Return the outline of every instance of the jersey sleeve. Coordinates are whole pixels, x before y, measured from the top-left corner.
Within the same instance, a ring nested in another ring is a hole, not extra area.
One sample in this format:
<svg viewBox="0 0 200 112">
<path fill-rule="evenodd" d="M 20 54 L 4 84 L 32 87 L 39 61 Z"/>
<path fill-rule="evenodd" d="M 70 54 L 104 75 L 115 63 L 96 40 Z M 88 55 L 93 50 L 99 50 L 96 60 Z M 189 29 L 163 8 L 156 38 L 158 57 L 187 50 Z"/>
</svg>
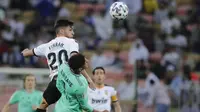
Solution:
<svg viewBox="0 0 200 112">
<path fill-rule="evenodd" d="M 22 92 L 19 91 L 15 91 L 17 92 L 14 92 L 9 100 L 9 104 L 14 104 L 18 103 L 21 95 L 20 93 Z"/>
<path fill-rule="evenodd" d="M 79 51 L 79 47 L 78 43 L 74 40 L 73 40 L 70 46 L 70 54 L 73 53 L 78 53 Z"/>
<path fill-rule="evenodd" d="M 87 95 L 81 92 L 76 92 L 76 94 L 75 95 L 82 109 L 86 112 L 93 112 L 93 108 L 88 104 L 88 100 Z"/>
<path fill-rule="evenodd" d="M 117 94 L 116 90 L 113 88 L 111 90 L 111 101 L 114 102 L 118 101 Z"/>
<path fill-rule="evenodd" d="M 45 45 L 47 44 L 43 44 L 41 45 L 40 45 L 37 47 L 33 49 L 33 52 L 35 56 L 45 56 L 45 51 L 47 46 Z"/>
</svg>

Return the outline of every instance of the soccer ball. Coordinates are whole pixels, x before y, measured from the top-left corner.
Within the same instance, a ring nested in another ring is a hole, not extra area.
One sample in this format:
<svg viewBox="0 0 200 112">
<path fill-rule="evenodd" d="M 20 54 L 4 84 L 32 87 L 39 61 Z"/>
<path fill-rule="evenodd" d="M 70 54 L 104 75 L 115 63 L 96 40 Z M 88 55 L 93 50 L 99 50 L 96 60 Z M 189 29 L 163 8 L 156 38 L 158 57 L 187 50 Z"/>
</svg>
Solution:
<svg viewBox="0 0 200 112">
<path fill-rule="evenodd" d="M 111 5 L 110 10 L 110 14 L 113 19 L 120 20 L 124 20 L 128 15 L 128 8 L 126 4 L 122 2 L 115 2 Z"/>
</svg>

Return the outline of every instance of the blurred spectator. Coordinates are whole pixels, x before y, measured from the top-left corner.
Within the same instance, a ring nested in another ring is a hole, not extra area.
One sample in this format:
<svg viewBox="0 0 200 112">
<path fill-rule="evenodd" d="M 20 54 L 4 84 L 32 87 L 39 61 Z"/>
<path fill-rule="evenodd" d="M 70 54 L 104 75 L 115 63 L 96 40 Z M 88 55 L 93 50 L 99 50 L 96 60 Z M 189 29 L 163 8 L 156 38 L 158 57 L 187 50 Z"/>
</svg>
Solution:
<svg viewBox="0 0 200 112">
<path fill-rule="evenodd" d="M 175 47 L 174 46 L 170 46 L 169 50 L 164 54 L 162 62 L 163 65 L 167 65 L 168 63 L 171 64 L 172 64 L 176 67 L 178 67 L 178 66 L 180 62 L 180 56 L 176 51 Z"/>
<path fill-rule="evenodd" d="M 169 64 L 167 65 L 166 66 L 166 75 L 165 80 L 166 84 L 170 84 L 172 82 L 173 78 L 177 76 L 178 75 L 180 74 L 178 73 L 176 67 L 174 65 L 170 64 Z"/>
<path fill-rule="evenodd" d="M 116 28 L 115 27 L 114 33 L 115 34 L 113 34 L 117 41 L 119 41 L 124 40 L 122 39 L 126 36 L 127 32 L 126 29 L 121 26 L 120 26 Z"/>
<path fill-rule="evenodd" d="M 13 49 L 11 46 L 8 50 L 8 52 L 4 52 L 2 55 L 2 60 L 3 64 L 8 65 L 14 65 L 15 64 L 14 60 L 15 62 L 15 56 L 13 50 Z"/>
<path fill-rule="evenodd" d="M 169 112 L 170 100 L 167 90 L 167 88 L 166 88 L 164 83 L 160 83 L 160 81 L 157 76 L 153 73 L 151 71 L 147 70 L 146 73 L 147 77 L 145 81 L 145 87 L 149 95 L 147 99 L 149 99 L 143 104 L 147 107 L 152 107 L 154 104 L 154 100 L 155 102 L 156 112 Z"/>
<path fill-rule="evenodd" d="M 158 33 L 155 38 L 155 51 L 159 52 L 163 52 L 165 48 L 165 44 L 166 34 L 164 33 Z"/>
<path fill-rule="evenodd" d="M 91 26 L 93 29 L 95 25 L 94 20 L 94 10 L 92 9 L 88 9 L 85 16 L 84 17 L 84 22 Z"/>
<path fill-rule="evenodd" d="M 40 20 L 41 18 L 40 22 L 42 22 L 39 24 L 45 24 L 46 22 L 44 21 L 48 18 L 46 17 L 52 17 L 56 15 L 56 5 L 55 7 L 52 0 L 51 1 L 47 0 L 42 0 L 36 5 L 35 9 L 36 8 L 39 13 L 41 17 Z"/>
<path fill-rule="evenodd" d="M 143 102 L 146 107 L 150 107 L 153 106 L 154 96 L 155 89 L 151 89 L 154 88 L 160 84 L 160 80 L 158 78 L 154 73 L 150 71 L 146 68 L 145 72 L 147 73 L 145 73 L 147 77 L 146 76 L 145 83 L 145 87 L 149 95 L 148 100 L 145 102 Z"/>
<path fill-rule="evenodd" d="M 155 12 L 154 15 L 154 19 L 156 23 L 160 24 L 162 20 L 163 20 L 167 19 L 169 11 L 168 7 L 165 5 L 167 4 L 161 3 L 160 2 L 159 7 Z"/>
<path fill-rule="evenodd" d="M 24 10 L 28 10 L 32 8 L 31 5 L 28 0 L 7 0 L 10 1 L 10 8 L 13 9 L 18 9 L 24 11 Z"/>
<path fill-rule="evenodd" d="M 167 44 L 168 44 L 172 46 L 176 46 L 178 48 L 186 48 L 187 46 L 187 40 L 185 36 L 181 34 L 180 34 L 178 30 L 174 29 L 172 32 L 171 36 L 169 36 L 166 40 Z"/>
<path fill-rule="evenodd" d="M 122 70 L 123 66 L 123 62 L 120 58 L 120 51 L 121 53 L 120 49 L 116 49 L 114 52 L 114 59 L 112 64 L 110 65 L 109 66 L 110 70 L 112 67 L 115 71 L 115 69 L 118 70 Z"/>
<path fill-rule="evenodd" d="M 13 45 L 15 40 L 14 33 L 11 29 L 11 27 L 10 26 L 6 26 L 6 27 L 2 32 L 2 37 L 4 40 L 5 41 L 11 45 Z"/>
<path fill-rule="evenodd" d="M 168 18 L 165 18 L 165 19 L 161 21 L 161 29 L 164 33 L 168 34 L 172 34 L 173 30 L 173 28 L 178 29 L 180 29 L 181 24 L 179 19 L 176 17 L 175 16 L 174 12 L 170 11 L 168 14 Z"/>
<path fill-rule="evenodd" d="M 160 62 L 161 61 L 154 60 L 156 61 L 152 60 L 151 61 L 153 62 L 150 63 L 151 69 L 152 72 L 155 73 L 156 76 L 160 79 L 164 79 L 166 77 L 165 73 L 166 69 L 165 68 Z"/>
<path fill-rule="evenodd" d="M 10 2 L 12 0 L 0 0 L 0 7 L 7 9 L 9 8 Z"/>
<path fill-rule="evenodd" d="M 29 0 L 29 2 L 34 9 L 36 7 L 38 3 L 40 3 L 41 0 Z"/>
<path fill-rule="evenodd" d="M 107 11 L 104 9 L 99 13 L 97 11 L 97 13 L 94 17 L 94 25 L 97 36 L 101 38 L 103 40 L 108 40 L 110 39 L 113 32 L 112 21 L 113 21 L 109 13 L 109 11 L 105 12 Z"/>
<path fill-rule="evenodd" d="M 142 0 L 118 0 L 125 3 L 125 5 L 126 3 L 129 9 L 129 14 L 137 14 L 141 11 L 142 7 Z"/>
<path fill-rule="evenodd" d="M 183 70 L 181 74 L 175 76 L 172 81 L 170 85 L 170 86 L 172 90 L 175 94 L 177 97 L 175 98 L 180 98 L 181 93 L 181 89 L 183 89 L 184 85 L 186 88 L 188 84 L 189 84 L 191 71 L 189 66 L 187 65 L 186 65 L 181 69 Z"/>
<path fill-rule="evenodd" d="M 149 54 L 148 49 L 144 45 L 142 41 L 143 40 L 137 39 L 136 42 L 134 42 L 129 52 L 129 63 L 132 64 L 137 60 L 143 60 L 147 61 L 149 56 Z"/>
<path fill-rule="evenodd" d="M 140 12 L 142 9 L 142 0 L 118 0 L 125 3 L 125 5 L 126 3 L 129 9 L 129 12 L 126 20 L 124 22 L 126 23 L 124 23 L 127 28 L 127 32 L 131 32 L 135 31 L 135 27 L 134 27 L 136 23 L 136 21 L 138 17 L 137 17 Z"/>
<path fill-rule="evenodd" d="M 76 22 L 74 25 L 75 29 L 75 34 L 78 38 L 79 37 L 81 38 L 79 39 L 88 40 L 87 37 L 91 37 L 90 36 L 93 32 L 93 31 L 92 27 L 85 23 L 85 22 L 81 17 L 81 20 Z M 85 38 L 82 38 L 83 37 Z"/>
<path fill-rule="evenodd" d="M 12 32 L 13 32 L 17 34 L 17 36 L 22 37 L 24 34 L 25 24 L 20 20 L 20 16 L 19 15 L 15 15 L 14 18 L 9 20 L 9 24 L 11 28 Z"/>
<path fill-rule="evenodd" d="M 102 66 L 105 67 L 112 64 L 114 60 L 114 59 L 115 58 L 111 59 L 104 55 L 102 49 L 98 49 L 95 54 L 91 57 L 91 66 L 93 69 L 98 66 Z"/>
<path fill-rule="evenodd" d="M 170 112 L 170 105 L 171 103 L 167 88 L 165 84 L 163 83 L 159 84 L 161 85 L 156 85 L 154 89 L 153 87 L 155 94 L 154 92 L 154 98 L 155 102 L 156 112 Z"/>
<path fill-rule="evenodd" d="M 144 0 L 144 8 L 145 12 L 150 14 L 154 13 L 154 10 L 155 12 L 158 8 L 158 4 L 157 0 Z"/>
<path fill-rule="evenodd" d="M 4 21 L 6 16 L 5 11 L 4 9 L 0 7 L 0 21 Z"/>
<path fill-rule="evenodd" d="M 132 101 L 134 99 L 135 95 L 135 90 L 137 90 L 133 87 L 135 87 L 135 82 L 133 80 L 133 75 L 128 73 L 126 75 L 125 73 L 124 80 L 123 82 L 120 82 L 119 86 L 118 84 L 117 92 L 119 95 L 119 99 L 122 101 Z M 122 110 L 126 112 L 130 112 L 132 110 L 132 106 L 126 105 L 122 105 Z"/>
<path fill-rule="evenodd" d="M 65 7 L 63 6 L 65 5 L 62 5 L 58 12 L 58 18 L 64 18 L 62 17 L 70 18 L 71 14 L 69 10 Z"/>
<path fill-rule="evenodd" d="M 128 73 L 124 76 L 125 81 L 120 83 L 118 87 L 117 91 L 119 95 L 120 100 L 133 100 L 133 99 L 135 95 L 135 88 L 132 87 L 135 87 L 135 82 L 133 80 L 133 75 Z"/>
</svg>

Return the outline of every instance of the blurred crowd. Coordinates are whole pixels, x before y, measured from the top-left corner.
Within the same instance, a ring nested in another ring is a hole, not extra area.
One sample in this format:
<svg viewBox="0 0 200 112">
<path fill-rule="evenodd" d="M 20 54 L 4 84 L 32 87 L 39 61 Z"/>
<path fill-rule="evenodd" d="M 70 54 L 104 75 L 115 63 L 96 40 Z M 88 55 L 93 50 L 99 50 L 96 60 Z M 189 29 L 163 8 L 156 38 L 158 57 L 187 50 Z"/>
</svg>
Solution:
<svg viewBox="0 0 200 112">
<path fill-rule="evenodd" d="M 43 43 L 47 42 L 55 37 L 53 26 L 56 19 L 61 18 L 69 18 L 75 22 L 75 37 L 79 43 L 81 52 L 85 53 L 90 60 L 90 64 L 92 68 L 99 66 L 103 66 L 109 71 L 108 75 L 114 75 L 119 74 L 124 77 L 124 81 L 120 82 L 117 89 L 121 100 L 130 100 L 134 99 L 136 89 L 137 90 L 139 101 L 138 105 L 146 108 L 155 107 L 158 112 L 168 112 L 163 110 L 167 110 L 171 106 L 180 106 L 183 112 L 200 112 L 200 96 L 199 83 L 195 83 L 200 80 L 199 75 L 191 74 L 195 71 L 200 71 L 200 62 L 198 57 L 191 57 L 191 55 L 198 55 L 200 52 L 200 26 L 200 0 L 119 0 L 125 2 L 128 6 L 129 10 L 129 14 L 126 20 L 122 21 L 114 21 L 109 14 L 109 6 L 117 0 L 0 0 L 0 66 L 19 67 L 47 67 L 46 60 L 34 57 L 28 58 L 23 58 L 20 52 L 25 48 L 33 48 Z M 133 69 L 137 75 L 138 79 L 143 79 L 138 81 L 138 89 L 133 88 L 136 83 L 132 79 L 137 77 L 133 77 Z"/>
</svg>

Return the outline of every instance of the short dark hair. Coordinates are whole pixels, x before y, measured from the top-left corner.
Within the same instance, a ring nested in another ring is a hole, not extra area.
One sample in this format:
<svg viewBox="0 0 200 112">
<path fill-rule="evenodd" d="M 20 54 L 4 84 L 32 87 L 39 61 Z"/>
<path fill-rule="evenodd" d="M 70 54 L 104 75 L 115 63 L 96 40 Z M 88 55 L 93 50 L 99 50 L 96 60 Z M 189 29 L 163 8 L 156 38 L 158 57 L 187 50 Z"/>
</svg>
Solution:
<svg viewBox="0 0 200 112">
<path fill-rule="evenodd" d="M 59 28 L 62 27 L 73 26 L 74 24 L 75 23 L 71 21 L 66 19 L 60 19 L 56 21 L 54 27 L 54 28 L 57 34 L 59 32 Z"/>
<path fill-rule="evenodd" d="M 96 67 L 92 72 L 94 76 L 96 70 L 100 69 L 101 71 L 102 69 L 105 74 L 105 69 L 102 67 Z"/>
<path fill-rule="evenodd" d="M 77 74 L 79 74 L 81 72 L 80 69 L 84 69 L 83 68 L 85 64 L 85 56 L 79 53 L 77 54 L 72 56 L 68 61 L 69 67 Z"/>
</svg>

